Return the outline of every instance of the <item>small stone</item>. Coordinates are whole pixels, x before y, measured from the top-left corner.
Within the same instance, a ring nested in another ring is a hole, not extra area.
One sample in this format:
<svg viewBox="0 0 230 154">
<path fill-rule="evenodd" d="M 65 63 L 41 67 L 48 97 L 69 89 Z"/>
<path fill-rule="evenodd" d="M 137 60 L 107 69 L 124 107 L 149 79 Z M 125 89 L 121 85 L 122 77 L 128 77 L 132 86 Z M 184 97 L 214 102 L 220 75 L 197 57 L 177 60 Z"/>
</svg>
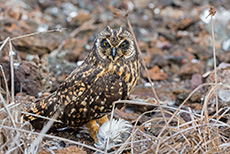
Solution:
<svg viewBox="0 0 230 154">
<path fill-rule="evenodd" d="M 147 71 L 149 71 L 149 74 L 152 80 L 166 80 L 168 77 L 168 75 L 161 69 L 156 65 L 154 67 Z M 144 72 L 143 77 L 147 78 L 147 74 L 148 73 Z"/>
</svg>

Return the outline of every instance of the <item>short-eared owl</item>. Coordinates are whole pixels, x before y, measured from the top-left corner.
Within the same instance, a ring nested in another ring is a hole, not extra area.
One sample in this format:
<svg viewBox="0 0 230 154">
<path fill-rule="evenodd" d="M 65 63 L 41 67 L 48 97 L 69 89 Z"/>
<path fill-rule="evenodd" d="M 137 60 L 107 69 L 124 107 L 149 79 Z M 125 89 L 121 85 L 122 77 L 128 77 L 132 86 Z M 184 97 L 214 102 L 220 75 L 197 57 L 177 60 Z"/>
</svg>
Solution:
<svg viewBox="0 0 230 154">
<path fill-rule="evenodd" d="M 136 49 L 136 46 L 133 40 L 133 36 L 126 30 L 122 27 L 116 30 L 106 26 L 106 29 L 99 33 L 99 34 L 95 40 L 92 51 L 80 66 L 74 70 L 55 92 L 46 98 L 39 100 L 32 105 L 28 112 L 47 117 L 52 117 L 58 110 L 60 113 L 57 119 L 63 122 L 63 126 L 76 127 L 86 124 L 94 140 L 96 141 L 96 135 L 98 128 L 96 120 L 100 126 L 107 120 L 107 116 L 104 116 L 106 112 L 110 112 L 112 108 L 112 104 L 114 101 L 127 99 L 131 91 L 136 84 L 140 71 L 140 66 L 139 55 Z M 30 120 L 34 127 L 44 126 L 44 120 L 30 115 L 25 115 L 25 120 Z"/>
</svg>

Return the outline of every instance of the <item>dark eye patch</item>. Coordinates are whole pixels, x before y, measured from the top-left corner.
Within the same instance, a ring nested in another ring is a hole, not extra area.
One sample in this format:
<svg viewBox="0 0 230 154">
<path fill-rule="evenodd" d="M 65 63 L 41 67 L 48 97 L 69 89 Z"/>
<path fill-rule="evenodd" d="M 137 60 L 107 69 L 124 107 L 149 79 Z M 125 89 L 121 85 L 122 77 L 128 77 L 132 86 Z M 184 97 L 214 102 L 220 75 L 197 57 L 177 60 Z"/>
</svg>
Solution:
<svg viewBox="0 0 230 154">
<path fill-rule="evenodd" d="M 128 49 L 129 47 L 129 42 L 126 40 L 125 40 L 120 44 L 119 48 L 120 47 L 124 49 Z"/>
<path fill-rule="evenodd" d="M 106 39 L 103 39 L 101 42 L 101 47 L 105 48 L 106 47 L 110 47 L 110 45 Z"/>
</svg>

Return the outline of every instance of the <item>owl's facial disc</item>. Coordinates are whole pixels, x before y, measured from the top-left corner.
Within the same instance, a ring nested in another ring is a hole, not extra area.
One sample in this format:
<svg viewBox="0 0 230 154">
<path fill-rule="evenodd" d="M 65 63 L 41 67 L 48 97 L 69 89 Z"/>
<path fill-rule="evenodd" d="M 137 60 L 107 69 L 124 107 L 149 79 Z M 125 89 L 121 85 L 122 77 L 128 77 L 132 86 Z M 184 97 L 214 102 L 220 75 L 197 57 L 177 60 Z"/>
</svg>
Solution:
<svg viewBox="0 0 230 154">
<path fill-rule="evenodd" d="M 98 38 L 96 42 L 98 47 L 99 45 L 98 52 L 101 58 L 114 62 L 121 58 L 126 59 L 127 59 L 133 56 L 135 53 L 134 45 L 132 36 L 131 35 L 131 34 L 122 27 L 117 30 L 114 30 L 108 27 L 103 31 L 101 33 L 101 37 Z"/>
</svg>

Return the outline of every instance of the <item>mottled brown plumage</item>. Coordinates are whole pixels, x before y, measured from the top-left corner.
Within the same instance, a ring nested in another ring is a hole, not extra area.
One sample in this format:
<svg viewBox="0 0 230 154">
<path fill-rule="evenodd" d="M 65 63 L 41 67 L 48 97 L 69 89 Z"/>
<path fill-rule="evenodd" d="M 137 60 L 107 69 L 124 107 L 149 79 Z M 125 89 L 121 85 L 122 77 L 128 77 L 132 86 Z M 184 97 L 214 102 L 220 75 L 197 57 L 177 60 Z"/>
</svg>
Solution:
<svg viewBox="0 0 230 154">
<path fill-rule="evenodd" d="M 136 83 L 140 72 L 140 65 L 138 53 L 132 36 L 129 32 L 122 27 L 116 30 L 107 27 L 104 31 L 101 32 L 95 40 L 93 50 L 79 67 L 74 70 L 55 92 L 48 97 L 37 102 L 28 112 L 48 117 L 52 117 L 58 110 L 60 113 L 57 119 L 62 121 L 63 126 L 78 127 L 87 124 L 88 127 L 93 127 L 92 120 L 101 118 L 106 113 L 111 111 L 113 102 L 119 100 L 126 100 Z M 25 115 L 25 119 L 31 121 L 35 127 L 38 126 L 42 126 L 43 121 L 33 116 Z M 90 128 L 91 132 L 99 130 L 97 128 Z M 92 136 L 96 139 L 95 132 Z M 106 121 L 104 117 L 103 121 Z M 103 124 L 103 122 L 98 123 Z"/>
</svg>

